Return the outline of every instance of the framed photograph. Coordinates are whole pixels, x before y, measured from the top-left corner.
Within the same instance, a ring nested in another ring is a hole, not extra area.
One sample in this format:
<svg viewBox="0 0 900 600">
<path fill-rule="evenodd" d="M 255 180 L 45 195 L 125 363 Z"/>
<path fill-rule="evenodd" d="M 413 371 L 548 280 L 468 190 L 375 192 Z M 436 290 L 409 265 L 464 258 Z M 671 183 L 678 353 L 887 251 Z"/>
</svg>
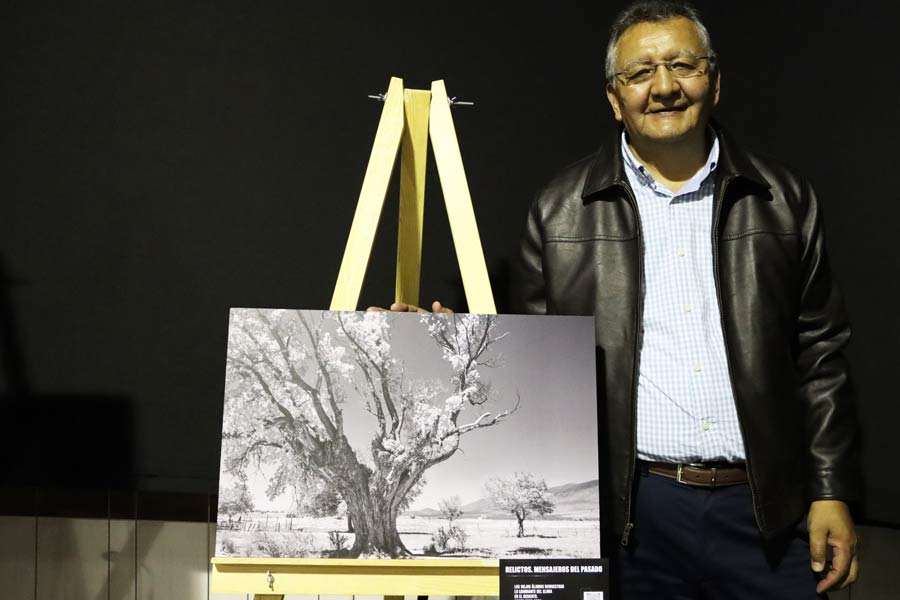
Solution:
<svg viewBox="0 0 900 600">
<path fill-rule="evenodd" d="M 590 317 L 559 317 L 321 311 L 241 308 L 231 310 L 227 353 L 216 547 L 216 557 L 287 558 L 543 558 L 600 556 L 597 417 L 593 321 Z"/>
</svg>

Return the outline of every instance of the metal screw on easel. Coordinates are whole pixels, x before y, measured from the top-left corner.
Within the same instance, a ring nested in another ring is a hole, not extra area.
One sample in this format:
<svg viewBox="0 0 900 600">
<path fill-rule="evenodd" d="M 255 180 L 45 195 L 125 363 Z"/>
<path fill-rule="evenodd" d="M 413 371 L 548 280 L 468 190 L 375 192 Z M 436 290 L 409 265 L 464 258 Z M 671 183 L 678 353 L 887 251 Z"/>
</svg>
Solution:
<svg viewBox="0 0 900 600">
<path fill-rule="evenodd" d="M 274 585 L 275 579 L 274 577 L 268 569 L 266 572 L 266 579 L 268 586 L 270 590 L 274 591 Z"/>
<path fill-rule="evenodd" d="M 451 106 L 474 106 L 474 101 L 469 101 L 459 100 L 458 101 L 456 97 L 452 97 L 447 100 Z M 376 100 L 383 103 L 386 99 L 386 93 L 380 93 L 378 94 L 371 94 L 367 95 L 368 98 Z"/>
</svg>

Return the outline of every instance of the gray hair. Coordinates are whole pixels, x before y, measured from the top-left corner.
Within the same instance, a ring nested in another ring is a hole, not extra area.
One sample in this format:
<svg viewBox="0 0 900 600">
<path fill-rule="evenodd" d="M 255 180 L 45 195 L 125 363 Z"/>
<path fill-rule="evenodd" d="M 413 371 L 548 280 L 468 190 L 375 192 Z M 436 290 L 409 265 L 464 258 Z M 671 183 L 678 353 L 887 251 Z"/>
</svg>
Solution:
<svg viewBox="0 0 900 600">
<path fill-rule="evenodd" d="M 610 29 L 609 40 L 606 53 L 605 74 L 608 81 L 612 83 L 615 77 L 616 49 L 616 44 L 627 29 L 640 23 L 665 21 L 674 18 L 683 17 L 693 22 L 697 30 L 706 55 L 714 56 L 708 31 L 700 19 L 699 11 L 690 3 L 682 1 L 660 0 L 638 0 L 627 7 L 618 14 Z"/>
</svg>

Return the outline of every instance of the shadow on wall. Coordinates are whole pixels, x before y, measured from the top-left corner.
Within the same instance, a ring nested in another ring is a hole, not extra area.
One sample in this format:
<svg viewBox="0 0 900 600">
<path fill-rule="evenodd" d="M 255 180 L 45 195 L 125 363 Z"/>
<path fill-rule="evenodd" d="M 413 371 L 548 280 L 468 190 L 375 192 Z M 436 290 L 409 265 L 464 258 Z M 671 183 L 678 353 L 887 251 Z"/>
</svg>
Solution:
<svg viewBox="0 0 900 600">
<path fill-rule="evenodd" d="M 66 487 L 128 490 L 133 488 L 132 411 L 128 398 L 113 396 L 95 396 L 84 394 L 43 395 L 26 393 L 4 395 L 0 403 L 4 406 L 0 439 L 0 454 L 7 466 L 3 471 L 4 485 L 48 487 Z"/>
<path fill-rule="evenodd" d="M 13 287 L 24 283 L 8 275 L 5 261 L 0 257 L 0 374 L 5 388 L 0 396 L 0 453 L 4 485 L 21 486 L 100 488 L 130 489 L 133 485 L 133 425 L 131 400 L 123 396 L 83 394 L 42 394 L 34 392 L 30 385 L 12 300 Z"/>
</svg>

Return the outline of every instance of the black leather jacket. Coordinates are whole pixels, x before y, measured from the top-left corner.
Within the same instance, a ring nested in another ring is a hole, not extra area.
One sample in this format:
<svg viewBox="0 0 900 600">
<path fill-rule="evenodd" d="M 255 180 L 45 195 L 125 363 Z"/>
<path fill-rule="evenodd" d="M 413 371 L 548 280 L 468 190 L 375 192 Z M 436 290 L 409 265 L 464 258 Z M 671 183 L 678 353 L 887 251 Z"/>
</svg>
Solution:
<svg viewBox="0 0 900 600">
<path fill-rule="evenodd" d="M 814 499 L 855 500 L 858 493 L 856 420 L 847 365 L 842 352 L 851 334 L 840 293 L 832 279 L 824 245 L 820 209 L 811 185 L 780 165 L 742 150 L 716 125 L 721 150 L 716 175 L 712 239 L 715 277 L 730 375 L 744 443 L 756 518 L 761 532 L 768 537 L 797 522 Z M 606 462 L 612 526 L 626 544 L 631 526 L 631 495 L 636 452 L 635 417 L 643 306 L 643 247 L 639 214 L 623 168 L 618 135 L 596 153 L 565 169 L 539 193 L 532 206 L 513 277 L 514 313 L 594 315 L 597 347 L 598 389 L 602 434 L 608 443 Z"/>
</svg>

